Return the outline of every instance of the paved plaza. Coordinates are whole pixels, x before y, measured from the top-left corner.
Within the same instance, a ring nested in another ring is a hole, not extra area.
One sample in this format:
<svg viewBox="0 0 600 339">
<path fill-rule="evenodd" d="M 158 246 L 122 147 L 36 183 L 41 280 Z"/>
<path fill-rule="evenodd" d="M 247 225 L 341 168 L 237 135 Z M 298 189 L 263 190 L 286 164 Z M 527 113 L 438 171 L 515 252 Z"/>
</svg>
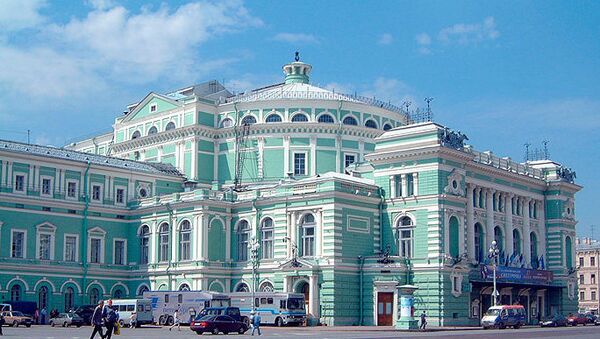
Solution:
<svg viewBox="0 0 600 339">
<path fill-rule="evenodd" d="M 298 327 L 286 328 L 262 327 L 263 337 L 292 338 L 317 338 L 321 339 L 334 338 L 389 338 L 400 337 L 404 338 L 419 337 L 464 338 L 563 338 L 567 336 L 580 339 L 600 337 L 600 327 L 591 326 L 581 327 L 551 328 L 527 327 L 516 330 L 512 329 L 500 330 L 486 330 L 467 328 L 448 329 L 446 330 L 432 329 L 426 332 L 412 332 L 396 331 L 389 327 L 328 327 L 310 328 Z M 91 327 L 73 328 L 53 328 L 49 326 L 34 326 L 30 328 L 10 328 L 4 327 L 4 337 L 10 338 L 83 339 L 89 338 L 91 331 Z M 112 336 L 117 339 L 126 338 L 138 339 L 165 338 L 197 338 L 200 337 L 186 328 L 182 327 L 181 331 L 170 331 L 166 328 L 156 327 L 147 327 L 139 329 L 122 329 L 121 336 Z M 219 337 L 250 337 L 250 331 L 243 335 L 219 335 Z M 204 334 L 203 337 L 214 337 L 210 334 Z"/>
</svg>

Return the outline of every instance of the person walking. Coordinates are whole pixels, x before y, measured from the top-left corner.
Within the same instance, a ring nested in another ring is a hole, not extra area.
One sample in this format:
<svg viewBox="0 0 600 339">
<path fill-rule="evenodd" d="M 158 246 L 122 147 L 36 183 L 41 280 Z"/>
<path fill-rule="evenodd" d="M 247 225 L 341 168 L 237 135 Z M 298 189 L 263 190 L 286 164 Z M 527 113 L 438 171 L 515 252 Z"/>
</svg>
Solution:
<svg viewBox="0 0 600 339">
<path fill-rule="evenodd" d="M 0 336 L 3 336 L 2 326 L 5 324 L 5 321 L 3 313 L 0 312 Z"/>
<path fill-rule="evenodd" d="M 47 312 L 45 307 L 43 307 L 40 313 L 40 321 L 41 325 L 45 325 L 46 321 Z"/>
<path fill-rule="evenodd" d="M 424 310 L 420 316 L 420 322 L 421 320 L 420 329 L 424 331 L 425 331 L 427 322 L 426 318 L 426 314 Z"/>
<path fill-rule="evenodd" d="M 104 339 L 103 328 L 102 323 L 103 325 L 102 318 L 104 303 L 102 299 L 100 302 L 99 300 L 98 306 L 95 308 L 91 318 L 91 324 L 93 327 L 93 331 L 90 337 L 90 339 L 94 339 L 97 332 L 98 333 L 99 333 L 101 338 Z"/>
<path fill-rule="evenodd" d="M 256 313 L 253 317 L 252 322 L 253 327 L 251 335 L 254 336 L 255 329 L 256 331 L 257 329 L 259 337 L 261 334 L 262 336 L 260 328 L 261 318 L 260 313 Z"/>
<path fill-rule="evenodd" d="M 136 324 L 137 318 L 137 314 L 136 312 L 132 312 L 130 316 L 130 328 L 132 328 L 132 329 L 137 327 Z"/>
<path fill-rule="evenodd" d="M 104 324 L 107 330 L 104 336 L 104 338 L 110 339 L 112 336 L 114 330 L 115 324 L 118 320 L 118 315 L 115 311 L 112 306 L 112 300 L 109 299 L 106 306 L 104 307 L 103 314 L 102 318 L 104 319 Z"/>
<path fill-rule="evenodd" d="M 181 318 L 180 320 L 179 310 L 177 308 L 174 313 L 173 320 L 174 318 L 174 320 L 173 324 L 169 327 L 169 331 L 171 331 L 173 327 L 177 326 L 179 331 L 181 330 L 180 327 Z"/>
<path fill-rule="evenodd" d="M 39 310 L 40 309 L 36 308 L 34 314 L 34 321 L 37 326 L 39 323 Z"/>
</svg>

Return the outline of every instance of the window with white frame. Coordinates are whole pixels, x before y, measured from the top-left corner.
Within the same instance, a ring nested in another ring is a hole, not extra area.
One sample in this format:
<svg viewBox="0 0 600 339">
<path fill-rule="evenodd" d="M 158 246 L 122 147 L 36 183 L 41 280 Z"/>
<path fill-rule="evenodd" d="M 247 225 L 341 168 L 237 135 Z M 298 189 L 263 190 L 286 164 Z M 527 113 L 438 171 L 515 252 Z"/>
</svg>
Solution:
<svg viewBox="0 0 600 339">
<path fill-rule="evenodd" d="M 69 198 L 73 199 L 77 198 L 77 182 L 75 181 L 67 181 L 67 198 Z"/>
<path fill-rule="evenodd" d="M 306 175 L 306 153 L 294 153 L 294 175 Z"/>
<path fill-rule="evenodd" d="M 92 195 L 91 199 L 94 201 L 100 201 L 102 196 L 102 187 L 99 185 L 92 185 Z"/>
<path fill-rule="evenodd" d="M 52 193 L 52 179 L 50 178 L 42 178 L 41 191 L 41 195 L 48 196 L 50 196 Z"/>
<path fill-rule="evenodd" d="M 125 204 L 125 189 L 123 188 L 116 188 L 115 193 L 115 200 L 116 204 L 121 204 L 121 205 Z"/>
<path fill-rule="evenodd" d="M 103 238 L 97 237 L 90 237 L 90 246 L 89 259 L 90 263 L 102 263 L 103 261 Z"/>
<path fill-rule="evenodd" d="M 411 218 L 407 216 L 403 216 L 405 217 L 400 218 L 396 227 L 397 247 L 399 251 L 399 256 L 406 258 L 413 258 L 414 252 L 413 254 L 414 241 L 413 236 L 414 224 Z"/>
<path fill-rule="evenodd" d="M 238 225 L 237 234 L 237 257 L 238 261 L 248 261 L 248 248 L 250 232 L 250 226 L 246 220 L 241 220 Z"/>
<path fill-rule="evenodd" d="M 162 223 L 159 229 L 159 261 L 164 262 L 168 261 L 169 259 L 169 248 L 170 248 L 169 244 L 170 236 L 169 237 L 170 229 L 169 224 L 165 222 L 166 223 Z"/>
<path fill-rule="evenodd" d="M 78 239 L 77 235 L 65 235 L 64 255 L 64 259 L 65 261 L 74 262 L 77 260 L 77 251 Z"/>
<path fill-rule="evenodd" d="M 150 105 L 150 112 L 156 112 L 157 110 L 157 105 L 158 104 L 154 103 Z"/>
<path fill-rule="evenodd" d="M 149 227 L 147 225 L 143 225 L 140 231 L 139 239 L 140 241 L 140 264 L 148 264 L 149 260 L 149 249 L 150 231 Z"/>
<path fill-rule="evenodd" d="M 25 192 L 25 175 L 17 174 L 15 175 L 14 184 L 14 191 L 17 192 Z"/>
<path fill-rule="evenodd" d="M 184 220 L 180 225 L 180 237 L 179 241 L 180 247 L 179 246 L 180 254 L 180 260 L 191 260 L 191 225 L 188 220 Z"/>
<path fill-rule="evenodd" d="M 596 282 L 596 276 L 595 274 L 591 274 L 591 284 L 594 284 L 595 286 Z"/>
<path fill-rule="evenodd" d="M 315 256 L 315 234 L 316 224 L 314 216 L 311 214 L 306 214 L 302 219 L 301 224 L 302 246 L 302 256 L 307 257 L 311 257 Z"/>
<path fill-rule="evenodd" d="M 582 285 L 584 284 L 584 276 L 585 275 L 581 274 L 579 276 L 579 284 Z"/>
<path fill-rule="evenodd" d="M 344 157 L 344 167 L 347 167 L 352 164 L 356 162 L 356 155 L 354 154 L 345 154 Z"/>
<path fill-rule="evenodd" d="M 585 293 L 584 291 L 580 291 L 580 301 L 584 301 L 585 299 Z"/>
<path fill-rule="evenodd" d="M 114 242 L 114 257 L 113 255 L 115 265 L 124 265 L 125 263 L 126 243 L 124 239 L 115 239 Z"/>
<path fill-rule="evenodd" d="M 38 259 L 43 260 L 50 260 L 51 258 L 51 250 L 52 238 L 52 234 L 45 233 L 41 233 L 39 234 Z"/>
<path fill-rule="evenodd" d="M 273 244 L 274 230 L 273 219 L 269 218 L 265 218 L 261 224 L 262 259 L 272 259 L 274 256 L 274 248 Z"/>
<path fill-rule="evenodd" d="M 596 301 L 596 291 L 591 291 L 591 299 L 592 301 Z"/>
<path fill-rule="evenodd" d="M 11 237 L 11 258 L 25 258 L 26 254 L 26 232 L 18 230 L 12 230 Z"/>
</svg>

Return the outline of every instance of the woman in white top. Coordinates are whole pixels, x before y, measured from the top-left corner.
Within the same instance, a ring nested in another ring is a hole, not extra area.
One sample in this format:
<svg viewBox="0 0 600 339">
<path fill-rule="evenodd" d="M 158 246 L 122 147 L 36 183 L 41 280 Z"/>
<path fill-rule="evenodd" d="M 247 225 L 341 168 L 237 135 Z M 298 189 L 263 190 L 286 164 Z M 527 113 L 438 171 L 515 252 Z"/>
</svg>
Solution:
<svg viewBox="0 0 600 339">
<path fill-rule="evenodd" d="M 177 326 L 179 331 L 180 331 L 180 317 L 178 309 L 176 310 L 175 310 L 173 318 L 174 318 L 174 322 L 169 329 L 171 331 L 173 327 Z"/>
</svg>

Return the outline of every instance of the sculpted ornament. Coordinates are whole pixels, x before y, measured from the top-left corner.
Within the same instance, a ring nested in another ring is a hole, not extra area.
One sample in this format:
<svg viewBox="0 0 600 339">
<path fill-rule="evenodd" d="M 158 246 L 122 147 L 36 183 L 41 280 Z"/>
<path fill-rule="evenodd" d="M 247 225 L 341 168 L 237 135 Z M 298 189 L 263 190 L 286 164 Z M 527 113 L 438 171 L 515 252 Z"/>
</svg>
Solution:
<svg viewBox="0 0 600 339">
<path fill-rule="evenodd" d="M 462 179 L 462 175 L 455 170 L 457 169 L 453 169 L 449 176 L 447 178 L 448 183 L 444 190 L 445 193 L 460 196 L 464 196 L 465 193 L 463 188 L 461 184 Z"/>
</svg>

